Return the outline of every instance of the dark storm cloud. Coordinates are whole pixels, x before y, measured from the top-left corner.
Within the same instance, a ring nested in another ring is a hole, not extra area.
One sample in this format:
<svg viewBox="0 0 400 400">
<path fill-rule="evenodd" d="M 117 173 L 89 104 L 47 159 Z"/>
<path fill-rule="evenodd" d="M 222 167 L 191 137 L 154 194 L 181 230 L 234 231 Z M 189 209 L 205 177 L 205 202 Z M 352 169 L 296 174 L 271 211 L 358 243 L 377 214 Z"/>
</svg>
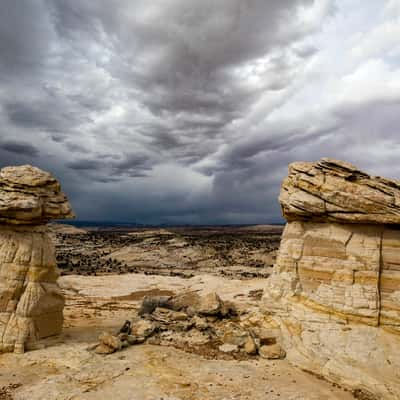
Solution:
<svg viewBox="0 0 400 400">
<path fill-rule="evenodd" d="M 89 174 L 87 176 L 96 181 L 102 182 L 106 182 L 110 181 L 114 182 L 120 180 L 124 177 L 138 178 L 139 177 L 146 177 L 148 172 L 152 170 L 153 164 L 149 157 L 143 154 L 123 154 L 122 156 L 108 155 L 99 155 L 98 159 L 78 159 L 67 163 L 66 165 L 69 169 Z"/>
<path fill-rule="evenodd" d="M 234 120 L 243 116 L 249 108 L 263 91 L 285 87 L 282 76 L 289 67 L 280 64 L 280 72 L 274 76 L 274 60 L 269 67 L 272 72 L 262 85 L 250 89 L 237 70 L 253 60 L 267 56 L 269 52 L 291 41 L 295 35 L 303 36 L 305 28 L 286 23 L 297 5 L 310 5 L 312 1 L 300 0 L 286 0 L 278 2 L 259 0 L 247 2 L 236 1 L 215 1 L 171 1 L 167 8 L 162 1 L 155 1 L 151 6 L 146 1 L 112 3 L 101 1 L 95 3 L 86 1 L 75 3 L 64 1 L 48 2 L 55 30 L 63 39 L 74 42 L 74 49 L 77 53 L 87 51 L 86 47 L 101 40 L 107 55 L 101 65 L 113 78 L 130 88 L 125 94 L 128 101 L 138 101 L 148 112 L 161 121 L 169 120 L 169 127 L 162 132 L 156 127 L 150 130 L 148 124 L 145 134 L 156 138 L 149 144 L 156 147 L 180 142 L 179 138 L 186 135 L 186 152 L 181 148 L 173 157 L 187 164 L 188 160 L 198 161 L 188 146 L 199 146 L 197 139 L 202 137 L 205 151 L 198 151 L 201 157 L 209 152 L 209 141 L 222 134 L 224 128 Z M 212 116 L 216 121 L 209 121 Z"/>
<path fill-rule="evenodd" d="M 346 10 L 341 1 L 325 0 L 155 0 L 81 1 L 59 0 L 4 0 L 0 6 L 0 165 L 31 162 L 56 174 L 70 197 L 80 218 L 136 219 L 145 222 L 211 223 L 280 221 L 277 193 L 288 163 L 297 159 L 316 159 L 322 156 L 333 156 L 357 163 L 363 168 L 374 167 L 384 175 L 395 164 L 398 118 L 396 85 L 380 88 L 380 82 L 397 82 L 395 72 L 384 80 L 379 79 L 388 73 L 383 61 L 361 68 L 370 58 L 368 47 L 358 49 L 358 54 L 366 51 L 365 60 L 353 61 L 349 27 L 340 25 Z M 362 84 L 354 90 L 353 80 L 369 78 L 375 76 L 374 90 L 368 91 Z M 344 52 L 340 57 L 336 55 L 338 41 Z M 380 135 L 380 145 L 376 145 L 376 135 Z M 343 68 L 335 63 L 350 63 Z M 335 82 L 334 88 L 326 82 Z"/>
<path fill-rule="evenodd" d="M 114 161 L 110 163 L 113 170 L 113 174 L 116 175 L 126 174 L 133 177 L 141 176 L 145 176 L 144 171 L 151 170 L 152 166 L 149 157 L 145 155 L 141 154 L 129 154 L 125 155 L 123 159 L 119 161 Z"/>
<path fill-rule="evenodd" d="M 86 170 L 97 170 L 103 167 L 103 163 L 102 161 L 81 159 L 81 160 L 72 161 L 67 163 L 67 167 L 71 169 L 79 171 Z"/>
<path fill-rule="evenodd" d="M 88 152 L 87 148 L 81 145 L 75 143 L 67 142 L 66 141 L 65 146 L 70 152 L 75 153 L 88 153 Z M 52 140 L 56 141 L 60 142 L 64 141 L 56 138 L 56 140 L 54 140 L 54 137 L 52 137 Z"/>
<path fill-rule="evenodd" d="M 47 13 L 42 1 L 33 2 L 29 0 L 10 1 L 2 1 L 0 16 L 0 81 L 11 79 L 22 75 L 34 73 L 43 66 L 46 61 L 49 50 L 49 38 L 51 35 L 51 26 L 47 20 Z"/>
<path fill-rule="evenodd" d="M 4 150 L 8 152 L 26 156 L 35 157 L 39 155 L 39 150 L 31 144 L 27 143 L 12 141 L 8 141 L 4 142 L 0 142 L 0 149 Z"/>
<path fill-rule="evenodd" d="M 56 130 L 64 128 L 66 124 L 61 121 L 58 114 L 52 114 L 49 109 L 44 104 L 20 103 L 7 103 L 4 105 L 4 109 L 11 123 L 26 128 L 39 128 L 43 129 Z"/>
</svg>

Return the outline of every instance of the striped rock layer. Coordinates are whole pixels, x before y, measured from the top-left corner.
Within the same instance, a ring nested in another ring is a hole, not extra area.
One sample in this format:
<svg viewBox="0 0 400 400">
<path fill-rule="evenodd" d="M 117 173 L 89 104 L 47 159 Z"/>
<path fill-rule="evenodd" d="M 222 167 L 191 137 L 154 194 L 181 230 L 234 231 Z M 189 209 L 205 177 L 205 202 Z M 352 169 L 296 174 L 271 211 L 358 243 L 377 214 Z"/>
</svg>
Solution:
<svg viewBox="0 0 400 400">
<path fill-rule="evenodd" d="M 400 387 L 400 328 L 400 231 L 397 210 L 397 185 L 381 177 L 372 184 L 372 178 L 344 162 L 324 159 L 316 163 L 295 163 L 290 166 L 289 176 L 283 183 L 280 198 L 284 214 L 289 220 L 284 231 L 273 275 L 269 279 L 264 297 L 265 309 L 280 326 L 287 357 L 291 362 L 340 384 L 382 399 L 399 399 Z M 322 170 L 325 184 L 334 176 L 335 184 L 321 185 L 310 184 L 304 203 L 300 201 L 299 187 L 304 187 L 306 179 L 313 180 Z M 314 208 L 316 198 L 324 200 L 324 207 Z M 361 197 L 356 201 L 347 203 L 343 200 L 357 198 L 358 193 Z M 331 205 L 337 203 L 334 213 Z"/>
<path fill-rule="evenodd" d="M 38 339 L 57 334 L 62 331 L 64 298 L 56 282 L 58 277 L 54 247 L 45 224 L 51 219 L 65 218 L 73 216 L 70 206 L 65 196 L 60 190 L 60 185 L 50 174 L 30 166 L 4 168 L 0 170 L 0 352 L 23 352 L 26 348 L 33 347 Z"/>
</svg>

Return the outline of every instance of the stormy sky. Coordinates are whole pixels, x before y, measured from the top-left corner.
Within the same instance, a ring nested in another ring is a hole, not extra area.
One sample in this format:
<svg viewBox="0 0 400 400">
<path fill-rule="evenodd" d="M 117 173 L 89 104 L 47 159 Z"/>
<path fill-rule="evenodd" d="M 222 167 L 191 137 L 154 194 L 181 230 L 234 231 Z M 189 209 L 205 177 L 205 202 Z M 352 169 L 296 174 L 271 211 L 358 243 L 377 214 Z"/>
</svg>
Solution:
<svg viewBox="0 0 400 400">
<path fill-rule="evenodd" d="M 351 162 L 373 174 L 400 179 L 400 0 L 38 0 L 2 0 L 0 6 L 0 166 L 29 163 L 50 171 L 59 179 L 79 219 L 130 221 L 154 224 L 266 223 L 282 221 L 277 197 L 281 180 L 286 175 L 288 163 L 297 160 L 316 160 L 322 157 L 334 157 Z"/>
</svg>

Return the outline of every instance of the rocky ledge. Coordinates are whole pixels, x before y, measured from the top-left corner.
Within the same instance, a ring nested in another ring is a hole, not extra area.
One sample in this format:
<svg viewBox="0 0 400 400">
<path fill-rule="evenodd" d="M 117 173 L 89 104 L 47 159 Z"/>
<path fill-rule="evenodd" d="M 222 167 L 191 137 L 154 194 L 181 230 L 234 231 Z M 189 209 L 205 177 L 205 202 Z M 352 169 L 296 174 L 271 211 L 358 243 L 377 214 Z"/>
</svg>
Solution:
<svg viewBox="0 0 400 400">
<path fill-rule="evenodd" d="M 347 223 L 382 224 L 400 224 L 400 182 L 379 177 L 373 177 L 346 162 L 327 158 L 324 158 L 316 162 L 297 162 L 290 164 L 288 176 L 283 182 L 279 199 L 281 204 L 284 217 L 289 221 L 299 220 Z"/>
<path fill-rule="evenodd" d="M 74 216 L 69 203 L 65 195 L 61 191 L 60 185 L 56 179 L 50 174 L 35 167 L 28 165 L 6 167 L 0 170 L 0 223 L 18 225 L 37 225 L 46 223 L 51 220 L 55 219 L 70 218 Z"/>
</svg>

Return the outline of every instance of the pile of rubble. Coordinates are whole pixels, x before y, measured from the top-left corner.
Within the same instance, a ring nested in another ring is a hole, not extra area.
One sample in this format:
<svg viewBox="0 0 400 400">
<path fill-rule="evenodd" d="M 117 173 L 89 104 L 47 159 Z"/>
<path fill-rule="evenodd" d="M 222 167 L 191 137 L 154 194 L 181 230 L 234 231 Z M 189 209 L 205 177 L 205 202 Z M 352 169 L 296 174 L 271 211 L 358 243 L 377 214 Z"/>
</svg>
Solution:
<svg viewBox="0 0 400 400">
<path fill-rule="evenodd" d="M 201 296 L 194 292 L 187 292 L 176 296 L 153 296 L 145 297 L 137 314 L 132 320 L 127 320 L 117 334 L 105 333 L 101 334 L 99 338 L 100 343 L 95 346 L 95 352 L 99 354 L 110 354 L 130 346 L 143 343 L 171 346 L 202 355 L 209 358 L 228 358 L 243 359 L 259 356 L 270 359 L 279 359 L 285 357 L 285 352 L 281 346 L 281 337 L 279 328 L 271 326 L 271 322 L 266 320 L 265 316 L 257 312 L 250 314 L 246 312 L 239 312 L 231 302 L 224 301 L 214 292 Z"/>
</svg>

